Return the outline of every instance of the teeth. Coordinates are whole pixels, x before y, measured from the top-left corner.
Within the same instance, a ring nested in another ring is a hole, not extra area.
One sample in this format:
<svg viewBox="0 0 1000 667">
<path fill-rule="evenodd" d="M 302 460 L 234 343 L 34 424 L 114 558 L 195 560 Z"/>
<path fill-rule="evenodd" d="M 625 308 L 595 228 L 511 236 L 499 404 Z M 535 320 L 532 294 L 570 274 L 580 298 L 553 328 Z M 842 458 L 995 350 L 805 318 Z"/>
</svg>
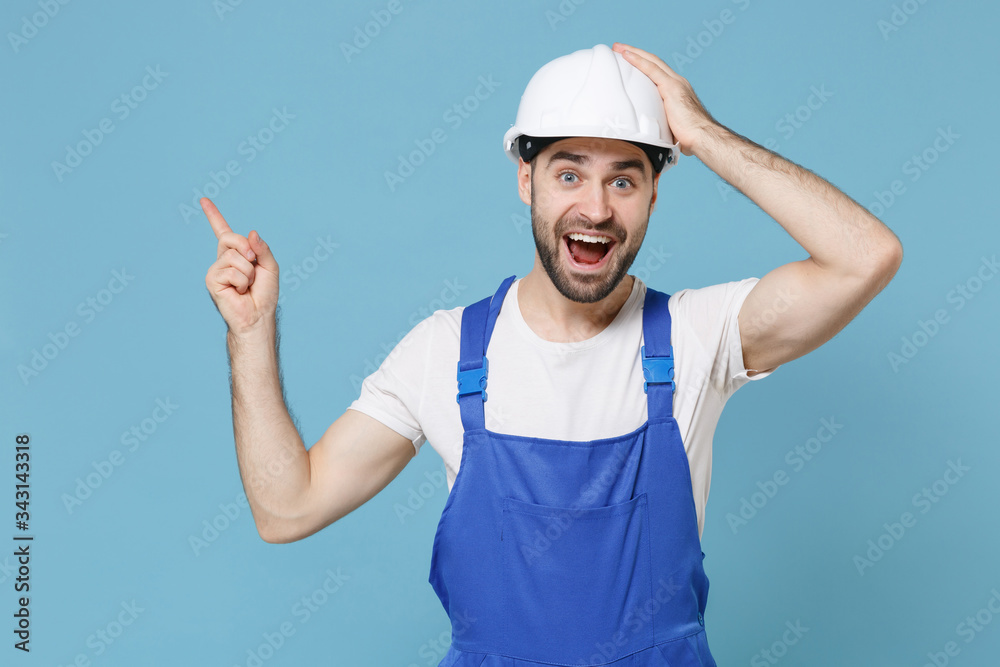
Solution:
<svg viewBox="0 0 1000 667">
<path fill-rule="evenodd" d="M 583 241 L 593 243 L 601 243 L 606 244 L 612 241 L 611 237 L 603 236 L 595 236 L 579 233 L 572 233 L 567 236 L 572 240 Z"/>
</svg>

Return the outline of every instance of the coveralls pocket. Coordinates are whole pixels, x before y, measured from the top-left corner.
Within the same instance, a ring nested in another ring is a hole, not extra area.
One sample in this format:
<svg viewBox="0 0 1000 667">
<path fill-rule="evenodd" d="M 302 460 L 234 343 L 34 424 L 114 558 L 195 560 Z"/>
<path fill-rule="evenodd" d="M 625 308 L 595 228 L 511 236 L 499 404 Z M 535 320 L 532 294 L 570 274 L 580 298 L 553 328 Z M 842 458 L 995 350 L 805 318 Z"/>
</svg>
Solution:
<svg viewBox="0 0 1000 667">
<path fill-rule="evenodd" d="M 600 664 L 653 645 L 653 626 L 647 622 L 636 630 L 633 618 L 651 598 L 652 581 L 646 492 L 627 501 L 609 506 L 586 508 L 562 508 L 540 505 L 509 497 L 503 497 L 501 536 L 506 654 L 520 659 L 567 664 Z"/>
</svg>

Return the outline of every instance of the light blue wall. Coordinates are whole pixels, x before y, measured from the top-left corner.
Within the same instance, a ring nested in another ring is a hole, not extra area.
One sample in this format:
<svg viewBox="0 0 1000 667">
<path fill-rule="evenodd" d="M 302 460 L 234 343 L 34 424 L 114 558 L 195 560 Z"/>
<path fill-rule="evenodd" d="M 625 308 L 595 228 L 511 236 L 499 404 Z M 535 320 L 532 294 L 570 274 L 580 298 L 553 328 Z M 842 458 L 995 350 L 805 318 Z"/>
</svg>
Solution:
<svg viewBox="0 0 1000 667">
<path fill-rule="evenodd" d="M 430 445 L 376 498 L 328 529 L 293 545 L 261 542 L 247 509 L 233 504 L 242 490 L 233 445 L 224 326 L 203 285 L 217 243 L 200 210 L 184 211 L 206 187 L 236 232 L 258 229 L 275 252 L 283 273 L 282 357 L 287 396 L 307 443 L 314 443 L 357 395 L 358 383 L 415 322 L 435 308 L 469 303 L 491 293 L 505 275 L 527 273 L 534 257 L 530 230 L 501 141 L 530 74 L 553 57 L 617 39 L 650 50 L 676 66 L 718 121 L 820 174 L 878 215 L 902 240 L 906 257 L 894 281 L 846 329 L 826 345 L 733 396 L 719 424 L 704 541 L 712 589 L 705 622 L 719 664 L 772 664 L 759 651 L 773 646 L 786 665 L 924 665 L 932 654 L 962 667 L 995 665 L 1000 649 L 1000 619 L 981 609 L 1000 608 L 997 341 L 1000 277 L 983 265 L 1000 251 L 996 209 L 998 13 L 995 4 L 933 1 L 810 3 L 750 0 L 692 3 L 564 1 L 483 3 L 385 3 L 72 2 L 11 0 L 1 8 L 0 207 L 2 407 L 4 535 L 14 534 L 14 434 L 31 434 L 31 654 L 17 664 L 69 665 L 81 654 L 95 665 L 249 665 L 267 633 L 295 629 L 264 665 L 434 665 L 448 647 L 448 621 L 426 580 L 435 525 L 446 498 L 441 461 Z M 654 288 L 667 292 L 756 276 L 807 255 L 781 227 L 692 157 L 665 176 L 645 245 L 635 263 Z M 439 127 L 445 139 L 403 182 L 388 186 L 385 175 Z M 12 655 L 13 556 L 0 569 L 5 665 Z M 64 498 L 118 449 L 121 463 L 81 503 L 67 508 Z M 808 462 L 787 454 L 816 436 L 825 418 L 843 425 Z M 348 578 L 306 618 L 300 600 L 322 590 L 328 570 Z M 268 126 L 276 110 L 291 115 L 261 152 L 243 142 Z M 466 119 L 447 112 L 475 92 L 483 78 L 496 84 Z M 134 600 L 134 621 L 109 645 L 95 633 L 112 626 Z M 97 144 L 68 172 L 52 167 L 80 142 Z M 430 479 L 426 503 L 401 522 L 396 511 Z M 197 551 L 190 542 L 213 522 L 224 529 Z M 20 376 L 36 350 L 51 357 L 36 375 Z M 858 568 L 871 542 L 891 547 L 868 567 Z M 787 622 L 809 628 L 794 645 L 782 647 Z M 732 526 L 744 500 L 762 505 L 744 525 Z M 158 400 L 176 406 L 163 423 L 152 421 Z M 969 469 L 952 484 L 938 481 L 958 462 Z M 310 260 L 321 242 L 337 245 L 325 262 Z M 896 538 L 885 532 L 907 512 L 914 518 Z M 376 34 L 352 54 L 343 48 L 366 30 Z M 145 424 L 145 441 L 122 441 L 122 433 Z M 789 483 L 754 496 L 780 470 Z M 903 354 L 904 338 L 917 344 L 895 368 L 889 354 Z M 915 171 L 913 157 L 923 154 L 934 163 Z M 659 269 L 652 249 L 671 254 Z M 97 312 L 86 301 L 110 296 Z M 979 291 L 957 299 L 959 284 Z M 231 160 L 240 173 L 220 177 Z M 927 487 L 937 502 L 916 498 Z"/>
</svg>

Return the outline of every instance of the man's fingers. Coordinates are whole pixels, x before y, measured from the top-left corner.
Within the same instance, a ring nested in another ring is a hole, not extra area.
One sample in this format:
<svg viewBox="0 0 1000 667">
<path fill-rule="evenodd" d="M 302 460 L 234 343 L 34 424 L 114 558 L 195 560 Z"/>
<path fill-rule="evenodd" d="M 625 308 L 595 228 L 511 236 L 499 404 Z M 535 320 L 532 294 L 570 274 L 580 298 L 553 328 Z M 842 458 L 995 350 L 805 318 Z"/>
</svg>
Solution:
<svg viewBox="0 0 1000 667">
<path fill-rule="evenodd" d="M 669 66 L 656 55 L 637 47 L 619 42 L 615 42 L 612 48 L 624 56 L 624 51 L 629 51 L 657 65 L 669 73 L 675 74 Z"/>
<path fill-rule="evenodd" d="M 206 286 L 213 295 L 219 294 L 231 286 L 238 293 L 242 294 L 246 292 L 249 287 L 253 282 L 253 276 L 248 276 L 237 268 L 231 265 L 215 263 L 206 274 Z"/>
<path fill-rule="evenodd" d="M 228 283 L 237 286 L 245 281 L 246 286 L 252 285 L 255 275 L 255 266 L 250 262 L 240 255 L 238 251 L 234 249 L 229 249 L 210 267 L 209 276 L 216 275 L 222 276 L 227 275 L 236 275 L 231 273 L 230 269 L 245 277 L 238 282 Z M 226 284 L 226 281 L 220 279 L 219 283 Z"/>
<path fill-rule="evenodd" d="M 264 269 L 276 273 L 278 272 L 278 265 L 269 247 L 260 237 L 260 235 L 253 229 L 248 237 L 251 249 L 256 253 L 256 265 Z"/>
<path fill-rule="evenodd" d="M 665 71 L 650 60 L 637 53 L 633 52 L 629 54 L 623 54 L 627 61 L 634 65 L 638 69 L 649 78 L 652 82 L 658 86 L 674 79 Z"/>
<path fill-rule="evenodd" d="M 217 248 L 217 257 L 220 258 L 230 249 L 234 250 L 251 262 L 256 261 L 257 257 L 248 239 L 231 231 L 226 231 L 221 234 Z"/>
<path fill-rule="evenodd" d="M 245 294 L 249 288 L 252 281 L 249 277 L 234 267 L 230 266 L 219 269 L 217 281 L 219 285 L 226 286 L 231 286 L 240 294 Z"/>
<path fill-rule="evenodd" d="M 267 244 L 261 239 L 259 234 L 254 229 L 247 238 L 233 232 L 216 207 L 206 196 L 199 201 L 219 241 L 217 249 L 217 258 L 221 258 L 228 249 L 234 249 L 250 262 L 254 262 L 263 269 L 277 273 L 278 265 Z"/>
<path fill-rule="evenodd" d="M 629 53 L 623 53 L 623 56 L 631 63 L 656 83 L 676 78 L 676 76 L 672 76 L 665 70 L 647 56 L 633 51 Z"/>
<path fill-rule="evenodd" d="M 206 216 L 210 223 L 217 238 L 221 237 L 222 234 L 231 230 L 221 214 L 211 200 L 206 197 L 201 197 L 200 203 Z"/>
<path fill-rule="evenodd" d="M 227 265 L 232 266 L 249 277 L 252 277 L 254 273 L 254 264 L 245 257 L 236 248 L 228 248 L 219 258 L 217 264 L 221 267 Z"/>
<path fill-rule="evenodd" d="M 648 66 L 644 67 L 643 60 L 658 69 L 660 69 L 670 77 L 680 79 L 681 77 L 675 72 L 661 59 L 655 55 L 641 49 L 625 44 L 616 41 L 613 46 L 613 50 L 619 52 L 628 60 L 634 64 L 648 75 L 650 74 Z M 627 50 L 633 53 L 638 58 L 633 58 L 623 53 Z"/>
</svg>

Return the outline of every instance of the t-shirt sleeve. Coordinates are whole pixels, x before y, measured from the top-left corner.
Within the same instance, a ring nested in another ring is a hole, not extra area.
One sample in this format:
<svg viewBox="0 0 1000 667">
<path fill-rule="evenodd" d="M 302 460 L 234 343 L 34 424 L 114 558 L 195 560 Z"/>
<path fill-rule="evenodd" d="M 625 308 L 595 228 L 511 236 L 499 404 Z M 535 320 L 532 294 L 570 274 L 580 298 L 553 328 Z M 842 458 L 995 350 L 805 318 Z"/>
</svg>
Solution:
<svg viewBox="0 0 1000 667">
<path fill-rule="evenodd" d="M 419 323 L 401 339 L 377 369 L 363 380 L 359 396 L 347 407 L 368 415 L 410 440 L 417 454 L 426 438 L 416 417 L 420 412 L 420 403 L 423 392 L 433 320 L 433 314 Z"/>
<path fill-rule="evenodd" d="M 701 351 L 710 358 L 709 382 L 725 399 L 746 383 L 762 379 L 770 375 L 777 367 L 769 369 L 745 369 L 739 325 L 739 313 L 747 296 L 760 279 L 753 277 L 742 280 L 714 285 L 698 289 L 681 290 L 678 294 L 678 311 L 692 329 L 700 345 Z M 760 370 L 752 376 L 747 373 L 751 370 Z"/>
</svg>

